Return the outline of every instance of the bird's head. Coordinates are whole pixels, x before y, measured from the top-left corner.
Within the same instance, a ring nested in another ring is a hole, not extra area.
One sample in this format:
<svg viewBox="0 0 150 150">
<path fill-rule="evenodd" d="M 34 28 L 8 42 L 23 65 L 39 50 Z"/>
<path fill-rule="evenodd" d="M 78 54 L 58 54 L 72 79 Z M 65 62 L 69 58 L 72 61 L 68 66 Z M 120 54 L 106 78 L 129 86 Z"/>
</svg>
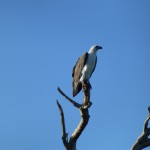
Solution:
<svg viewBox="0 0 150 150">
<path fill-rule="evenodd" d="M 102 47 L 97 45 L 95 45 L 91 47 L 89 51 L 89 53 L 97 52 L 98 50 L 102 49 Z"/>
</svg>

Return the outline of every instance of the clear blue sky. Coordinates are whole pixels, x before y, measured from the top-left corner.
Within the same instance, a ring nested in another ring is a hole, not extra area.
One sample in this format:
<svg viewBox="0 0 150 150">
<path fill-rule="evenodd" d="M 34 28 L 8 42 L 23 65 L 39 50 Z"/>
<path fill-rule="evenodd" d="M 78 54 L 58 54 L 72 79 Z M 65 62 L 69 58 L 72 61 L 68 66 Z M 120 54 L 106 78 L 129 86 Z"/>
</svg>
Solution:
<svg viewBox="0 0 150 150">
<path fill-rule="evenodd" d="M 62 105 L 65 115 L 67 130 L 70 136 L 80 120 L 79 111 L 73 107 L 57 92 L 57 86 L 60 86 L 71 98 L 72 88 L 72 80 L 71 75 L 72 69 L 78 57 L 86 51 L 93 45 L 97 44 L 102 46 L 103 50 L 98 53 L 98 62 L 97 67 L 91 79 L 91 83 L 93 88 L 91 92 L 91 101 L 94 103 L 90 109 L 90 122 L 78 141 L 77 146 L 78 150 L 129 150 L 142 131 L 143 125 L 148 113 L 147 108 L 150 104 L 150 0 L 99 0 L 73 1 L 67 0 L 61 1 L 55 0 L 0 0 L 0 150 L 63 150 L 64 148 L 61 139 L 61 131 L 59 111 L 56 105 L 56 99 L 58 99 Z M 82 91 L 78 96 L 73 99 L 78 102 L 82 102 Z"/>
</svg>

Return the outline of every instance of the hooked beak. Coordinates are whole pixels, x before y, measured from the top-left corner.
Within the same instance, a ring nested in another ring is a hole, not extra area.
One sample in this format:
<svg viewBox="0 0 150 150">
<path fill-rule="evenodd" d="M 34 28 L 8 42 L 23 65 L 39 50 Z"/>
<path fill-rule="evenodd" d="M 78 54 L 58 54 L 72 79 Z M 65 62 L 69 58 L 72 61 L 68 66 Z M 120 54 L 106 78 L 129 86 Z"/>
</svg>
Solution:
<svg viewBox="0 0 150 150">
<path fill-rule="evenodd" d="M 103 48 L 101 46 L 97 46 L 97 50 L 99 50 Z"/>
</svg>

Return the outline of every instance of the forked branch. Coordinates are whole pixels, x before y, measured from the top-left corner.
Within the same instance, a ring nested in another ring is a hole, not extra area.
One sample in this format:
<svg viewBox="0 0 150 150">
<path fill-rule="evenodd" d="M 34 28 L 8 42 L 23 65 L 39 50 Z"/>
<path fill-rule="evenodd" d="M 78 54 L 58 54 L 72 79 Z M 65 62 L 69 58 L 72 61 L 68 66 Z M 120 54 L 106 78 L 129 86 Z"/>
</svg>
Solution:
<svg viewBox="0 0 150 150">
<path fill-rule="evenodd" d="M 131 150 L 141 150 L 149 146 L 150 146 L 150 137 L 149 139 L 150 133 L 150 127 L 149 129 L 148 125 L 150 118 L 150 107 L 148 108 L 149 114 L 144 124 L 143 132 L 142 133 L 137 140 L 133 146 L 132 146 Z"/>
<path fill-rule="evenodd" d="M 74 106 L 79 109 L 81 117 L 81 119 L 77 127 L 72 134 L 69 140 L 68 139 L 68 134 L 66 132 L 65 124 L 65 120 L 63 110 L 61 106 L 57 100 L 57 105 L 59 109 L 60 113 L 61 120 L 62 132 L 62 139 L 64 146 L 66 149 L 67 150 L 76 150 L 76 144 L 78 139 L 83 131 L 87 125 L 89 120 L 89 113 L 88 109 L 91 105 L 90 98 L 89 100 L 90 96 L 90 88 L 87 84 L 87 86 L 85 85 L 86 86 L 84 90 L 83 89 L 84 95 L 83 104 L 80 104 L 76 102 L 70 98 L 58 87 L 58 89 L 57 89 L 60 93 L 63 96 Z"/>
</svg>

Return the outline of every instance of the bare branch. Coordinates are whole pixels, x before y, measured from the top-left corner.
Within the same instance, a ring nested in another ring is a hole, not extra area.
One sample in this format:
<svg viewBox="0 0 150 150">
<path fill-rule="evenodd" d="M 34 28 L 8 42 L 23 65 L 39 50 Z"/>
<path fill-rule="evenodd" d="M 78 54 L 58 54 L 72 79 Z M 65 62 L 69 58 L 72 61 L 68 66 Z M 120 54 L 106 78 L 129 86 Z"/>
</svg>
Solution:
<svg viewBox="0 0 150 150">
<path fill-rule="evenodd" d="M 88 109 L 86 109 L 80 108 L 81 120 L 79 124 L 73 133 L 70 139 L 70 142 L 76 142 L 79 137 L 85 128 L 88 123 L 90 115 L 89 117 L 89 114 Z"/>
<path fill-rule="evenodd" d="M 149 114 L 150 116 L 150 105 L 148 108 Z"/>
<path fill-rule="evenodd" d="M 61 120 L 62 132 L 62 140 L 66 149 L 67 150 L 68 150 L 68 134 L 66 133 L 65 122 L 63 110 L 61 106 L 58 101 L 57 99 L 56 103 L 57 101 L 57 105 L 59 109 L 60 113 Z"/>
<path fill-rule="evenodd" d="M 75 107 L 80 108 L 82 105 L 76 102 L 70 98 L 58 87 L 57 89 L 60 93 L 61 95 L 65 97 L 68 101 L 72 103 Z"/>
<path fill-rule="evenodd" d="M 81 106 L 85 109 L 89 108 L 92 104 L 90 101 L 90 92 L 91 86 L 90 82 L 85 82 L 82 86 L 82 88 L 84 93 L 83 106 Z"/>
<path fill-rule="evenodd" d="M 142 133 L 139 137 L 135 143 L 132 147 L 131 150 L 140 150 L 145 148 L 149 146 L 150 146 L 150 139 L 147 137 L 150 136 L 150 128 L 148 128 L 148 123 L 150 119 L 150 107 L 148 107 L 149 114 L 144 124 L 143 132 Z"/>
<path fill-rule="evenodd" d="M 89 100 L 90 97 L 89 96 L 90 88 L 88 87 L 87 86 L 85 90 L 83 90 L 84 94 L 84 96 L 83 105 L 79 104 L 70 98 L 58 87 L 58 90 L 60 93 L 62 95 L 77 108 L 80 110 L 81 119 L 80 122 L 75 130 L 71 136 L 68 143 L 68 135 L 66 134 L 65 125 L 64 116 L 62 108 L 58 101 L 57 102 L 58 107 L 60 112 L 61 117 L 61 121 L 63 134 L 62 138 L 64 145 L 66 149 L 67 150 L 76 150 L 76 143 L 78 139 L 87 125 L 89 120 L 89 114 L 88 109 L 91 105 L 91 102 Z M 84 103 L 85 102 L 87 103 Z"/>
<path fill-rule="evenodd" d="M 149 127 L 148 129 L 148 123 L 150 119 L 150 115 L 149 114 L 144 124 L 144 132 L 148 132 L 150 129 Z"/>
</svg>

